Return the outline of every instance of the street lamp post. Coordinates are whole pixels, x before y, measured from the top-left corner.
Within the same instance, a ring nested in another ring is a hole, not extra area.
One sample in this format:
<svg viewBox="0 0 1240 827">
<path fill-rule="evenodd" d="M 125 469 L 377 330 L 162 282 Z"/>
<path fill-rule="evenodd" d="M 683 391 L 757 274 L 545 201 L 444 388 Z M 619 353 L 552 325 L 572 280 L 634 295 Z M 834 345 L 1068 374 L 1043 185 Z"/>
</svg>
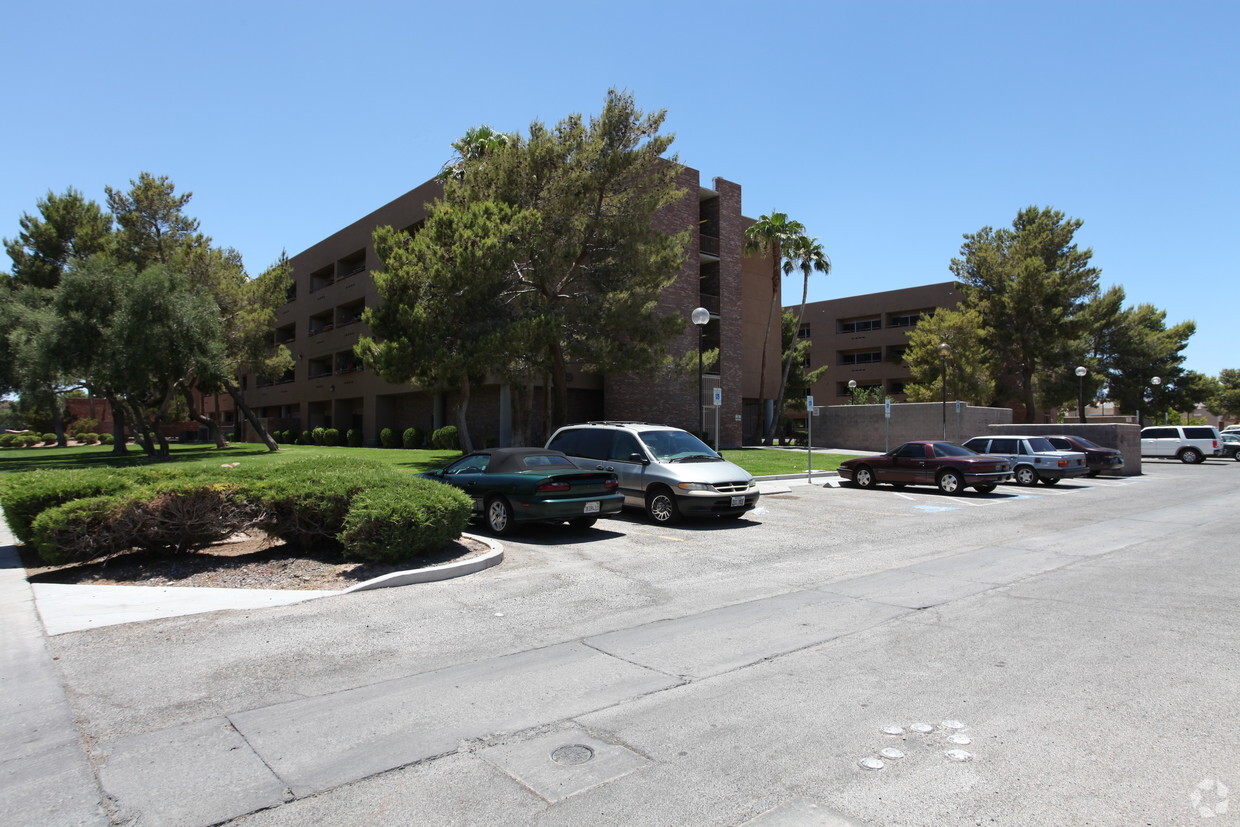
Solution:
<svg viewBox="0 0 1240 827">
<path fill-rule="evenodd" d="M 1154 409 L 1156 414 L 1156 396 L 1158 387 L 1161 385 L 1162 381 L 1160 377 L 1155 376 L 1150 379 L 1152 387 L 1151 398 L 1151 405 Z"/>
<path fill-rule="evenodd" d="M 705 434 L 706 429 L 704 407 L 702 402 L 704 390 L 703 354 L 704 342 L 704 334 L 705 326 L 710 322 L 710 313 L 705 307 L 696 307 L 690 314 L 691 322 L 698 327 L 699 333 L 698 395 L 697 404 L 699 411 L 699 419 L 700 433 Z"/>
<path fill-rule="evenodd" d="M 951 353 L 951 348 L 948 343 L 944 342 L 939 345 L 938 349 L 941 359 L 942 399 L 942 419 L 943 439 L 946 443 L 947 437 L 947 418 L 946 414 L 947 390 L 947 358 Z"/>
<path fill-rule="evenodd" d="M 1079 417 L 1082 424 L 1086 423 L 1085 409 L 1083 387 L 1083 380 L 1088 372 L 1087 368 L 1083 366 L 1079 366 L 1074 370 L 1078 378 L 1079 390 Z"/>
<path fill-rule="evenodd" d="M 857 386 L 857 383 L 855 379 L 850 379 L 847 384 L 849 389 L 850 404 L 855 404 L 855 390 Z"/>
</svg>

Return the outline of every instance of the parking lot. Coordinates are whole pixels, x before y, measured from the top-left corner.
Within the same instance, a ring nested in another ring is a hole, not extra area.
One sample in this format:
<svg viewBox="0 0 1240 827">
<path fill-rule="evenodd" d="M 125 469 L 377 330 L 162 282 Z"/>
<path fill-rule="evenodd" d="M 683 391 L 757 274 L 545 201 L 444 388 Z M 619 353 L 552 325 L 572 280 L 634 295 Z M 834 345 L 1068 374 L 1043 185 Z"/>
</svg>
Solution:
<svg viewBox="0 0 1240 827">
<path fill-rule="evenodd" d="M 1148 460 L 1143 477 L 1089 479 L 952 497 L 930 490 L 786 484 L 745 520 L 656 527 L 632 512 L 585 530 L 540 525 L 507 540 L 504 564 L 458 580 L 326 598 L 286 607 L 182 617 L 56 636 L 48 641 L 114 820 L 207 824 L 243 816 L 245 823 L 769 824 L 1188 823 L 1220 783 L 1240 790 L 1240 633 L 1235 619 L 1240 577 L 1233 527 L 1240 463 L 1213 460 L 1198 466 Z M 952 734 L 969 739 L 967 761 L 946 757 Z M 875 770 L 860 765 L 884 749 L 902 752 Z"/>
</svg>

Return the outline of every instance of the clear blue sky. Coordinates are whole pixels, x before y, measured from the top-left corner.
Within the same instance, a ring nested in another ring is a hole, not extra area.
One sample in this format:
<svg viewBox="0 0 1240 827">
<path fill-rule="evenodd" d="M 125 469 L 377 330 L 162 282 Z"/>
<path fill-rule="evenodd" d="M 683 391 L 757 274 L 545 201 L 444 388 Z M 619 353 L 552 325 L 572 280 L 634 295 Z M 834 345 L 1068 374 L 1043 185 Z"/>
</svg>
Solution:
<svg viewBox="0 0 1240 827">
<path fill-rule="evenodd" d="M 449 143 L 473 124 L 523 132 L 530 122 L 599 111 L 608 86 L 629 89 L 644 109 L 665 109 L 683 163 L 742 184 L 746 215 L 785 211 L 822 239 L 835 268 L 810 294 L 816 300 L 943 281 L 964 233 L 1007 224 L 1024 205 L 1049 205 L 1085 222 L 1077 241 L 1093 249 L 1105 285 L 1123 284 L 1130 303 L 1151 303 L 1167 311 L 1168 324 L 1196 320 L 1186 367 L 1210 374 L 1240 365 L 1235 349 L 1240 128 L 1240 4 L 1233 2 L 673 2 L 331 2 L 244 2 L 19 3 L 6 9 L 0 51 L 5 87 L 0 236 L 16 236 L 19 216 L 45 194 L 72 186 L 102 202 L 105 184 L 124 188 L 141 170 L 168 176 L 194 197 L 189 210 L 216 241 L 240 250 L 251 273 L 260 271 L 286 250 L 293 255 L 429 178 L 451 154 Z M 787 284 L 786 301 L 799 298 L 799 283 Z"/>
</svg>

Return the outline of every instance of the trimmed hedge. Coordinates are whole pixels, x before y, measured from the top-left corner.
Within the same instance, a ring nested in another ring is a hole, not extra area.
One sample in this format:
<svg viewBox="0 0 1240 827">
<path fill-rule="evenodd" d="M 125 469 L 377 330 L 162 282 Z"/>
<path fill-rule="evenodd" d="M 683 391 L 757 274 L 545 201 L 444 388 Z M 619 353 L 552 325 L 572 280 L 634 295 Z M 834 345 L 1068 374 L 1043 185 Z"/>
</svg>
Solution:
<svg viewBox="0 0 1240 827">
<path fill-rule="evenodd" d="M 21 543 L 28 544 L 32 539 L 32 524 L 41 512 L 71 501 L 119 492 L 134 485 L 118 471 L 111 469 L 75 469 L 55 471 L 33 471 L 14 475 L 4 481 L 4 487 L 0 492 L 5 519 L 14 534 Z"/>
<path fill-rule="evenodd" d="M 387 449 L 392 449 L 397 448 L 399 444 L 395 432 L 390 427 L 381 429 L 379 438 L 381 447 Z"/>
<path fill-rule="evenodd" d="M 419 429 L 411 427 L 405 430 L 402 435 L 402 447 L 405 449 L 417 449 L 421 447 L 425 438 L 423 432 Z"/>
<path fill-rule="evenodd" d="M 185 553 L 200 550 L 237 532 L 257 527 L 289 545 L 309 550 L 337 551 L 346 559 L 396 562 L 438 549 L 463 531 L 472 510 L 471 498 L 451 486 L 415 477 L 382 463 L 356 459 L 316 458 L 292 461 L 276 467 L 233 468 L 158 466 L 136 468 L 30 472 L 13 476 L 1 492 L 6 519 L 21 542 L 31 544 L 43 559 L 55 565 L 96 559 L 134 548 L 167 553 Z"/>
<path fill-rule="evenodd" d="M 459 434 L 456 427 L 449 425 L 435 430 L 431 437 L 431 443 L 432 447 L 438 450 L 460 450 Z"/>
<path fill-rule="evenodd" d="M 428 480 L 409 478 L 360 492 L 352 501 L 339 536 L 346 558 L 379 562 L 393 562 L 434 552 L 461 535 L 471 515 L 472 503 L 469 497 L 454 487 Z"/>
</svg>

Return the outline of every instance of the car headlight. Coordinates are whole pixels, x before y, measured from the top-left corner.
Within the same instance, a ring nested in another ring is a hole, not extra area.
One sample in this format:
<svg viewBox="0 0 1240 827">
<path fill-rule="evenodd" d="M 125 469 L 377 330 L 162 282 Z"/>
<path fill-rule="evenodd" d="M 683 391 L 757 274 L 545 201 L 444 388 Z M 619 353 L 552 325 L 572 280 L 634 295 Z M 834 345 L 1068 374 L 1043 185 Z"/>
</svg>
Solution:
<svg viewBox="0 0 1240 827">
<path fill-rule="evenodd" d="M 693 491 L 715 491 L 714 487 L 708 484 L 692 482 L 682 482 L 677 484 L 677 487 L 682 490 Z"/>
</svg>

